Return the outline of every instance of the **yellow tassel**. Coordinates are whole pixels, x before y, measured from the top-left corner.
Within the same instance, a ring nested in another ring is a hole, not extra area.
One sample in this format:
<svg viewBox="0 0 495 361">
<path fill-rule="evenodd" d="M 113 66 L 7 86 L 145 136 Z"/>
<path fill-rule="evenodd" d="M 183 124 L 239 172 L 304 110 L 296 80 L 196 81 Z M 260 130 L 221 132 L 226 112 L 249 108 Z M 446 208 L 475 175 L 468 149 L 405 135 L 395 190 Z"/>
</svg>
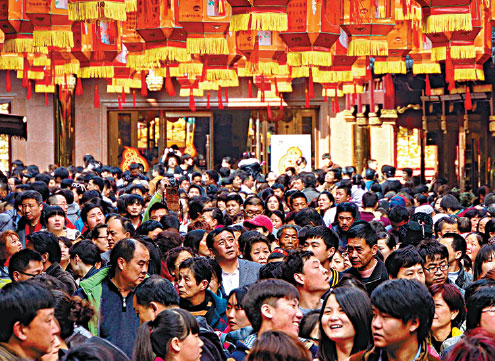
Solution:
<svg viewBox="0 0 495 361">
<path fill-rule="evenodd" d="M 246 62 L 245 73 L 247 76 L 254 75 L 278 75 L 279 71 L 279 67 L 278 63 L 274 62 L 257 62 L 259 63 Z"/>
<path fill-rule="evenodd" d="M 213 55 L 217 54 L 221 54 L 228 55 L 229 51 L 228 44 L 226 38 L 187 38 L 187 51 L 191 54 L 201 54 L 199 55 L 208 54 Z"/>
<path fill-rule="evenodd" d="M 454 14 L 432 15 L 426 18 L 426 22 L 423 22 L 423 32 L 427 34 L 436 33 L 450 32 L 457 31 L 472 31 L 472 23 L 471 12 L 463 14 Z"/>
<path fill-rule="evenodd" d="M 63 65 L 56 65 L 55 68 L 55 74 L 58 75 L 63 75 L 78 74 L 80 68 L 80 64 L 78 62 L 76 63 L 70 62 L 72 63 L 67 63 Z"/>
<path fill-rule="evenodd" d="M 27 74 L 27 78 L 31 80 L 40 80 L 44 79 L 44 72 L 42 71 L 36 71 L 28 70 Z M 17 77 L 18 79 L 22 79 L 24 75 L 23 72 L 23 70 L 17 70 Z"/>
<path fill-rule="evenodd" d="M 112 80 L 112 84 L 118 86 L 123 86 L 127 88 L 141 88 L 141 81 L 142 80 L 138 79 L 117 78 L 116 78 Z"/>
<path fill-rule="evenodd" d="M 215 81 L 218 85 L 224 87 L 222 88 L 231 87 L 237 87 L 239 86 L 239 82 L 237 76 L 235 79 L 219 80 Z"/>
<path fill-rule="evenodd" d="M 33 46 L 33 53 L 36 54 L 42 54 L 47 55 L 48 53 L 48 47 L 39 47 Z"/>
<path fill-rule="evenodd" d="M 68 30 L 33 30 L 33 42 L 34 46 L 41 47 L 49 47 L 47 46 L 57 47 L 61 48 L 74 47 L 73 35 L 72 31 Z"/>
<path fill-rule="evenodd" d="M 363 93 L 364 89 L 362 85 L 357 84 L 356 86 L 353 84 L 344 84 L 342 90 L 343 94 L 352 94 L 356 92 L 359 93 Z"/>
<path fill-rule="evenodd" d="M 87 67 L 80 68 L 78 75 L 78 76 L 82 78 L 113 78 L 114 74 L 114 70 L 113 66 L 91 66 Z"/>
<path fill-rule="evenodd" d="M 17 57 L 2 55 L 4 56 L 0 56 L 0 69 L 5 70 L 23 70 L 24 60 L 22 57 Z"/>
<path fill-rule="evenodd" d="M 350 42 L 349 47 L 347 52 L 348 56 L 388 56 L 388 44 L 387 40 L 377 40 L 365 38 L 352 38 Z"/>
<path fill-rule="evenodd" d="M 396 7 L 395 10 L 395 20 L 397 21 L 414 20 L 419 21 L 417 20 L 422 20 L 422 11 L 420 7 L 413 6 L 410 13 L 404 14 L 402 10 L 402 7 Z"/>
<path fill-rule="evenodd" d="M 278 65 L 278 71 L 277 75 L 281 76 L 286 75 L 288 76 L 289 74 L 289 67 L 286 63 L 285 65 Z"/>
<path fill-rule="evenodd" d="M 312 68 L 313 81 L 320 83 L 330 83 L 345 82 L 352 81 L 353 77 L 352 71 L 328 71 L 320 70 L 317 68 Z"/>
<path fill-rule="evenodd" d="M 291 73 L 292 78 L 296 78 L 309 77 L 309 67 L 293 67 Z"/>
<path fill-rule="evenodd" d="M 137 12 L 137 0 L 125 0 L 125 4 L 126 12 Z"/>
<path fill-rule="evenodd" d="M 301 53 L 301 61 L 303 66 L 331 66 L 332 64 L 332 58 L 328 52 L 314 51 L 307 51 Z"/>
<path fill-rule="evenodd" d="M 178 66 L 170 66 L 170 76 L 173 77 L 183 77 L 184 75 L 185 74 L 180 71 Z M 167 69 L 168 68 L 165 67 L 161 68 L 154 69 L 155 76 L 167 77 Z M 194 80 L 194 75 L 190 76 L 189 74 L 188 79 Z"/>
<path fill-rule="evenodd" d="M 110 84 L 112 85 L 107 85 L 107 93 L 114 93 L 121 94 L 123 90 L 124 92 L 125 93 L 130 93 L 130 88 L 127 86 L 118 85 Z"/>
<path fill-rule="evenodd" d="M 374 73 L 377 74 L 385 74 L 389 73 L 396 74 L 406 74 L 406 71 L 407 73 L 405 61 L 375 61 L 374 66 Z"/>
<path fill-rule="evenodd" d="M 184 97 L 189 97 L 190 93 L 190 88 L 181 88 L 179 94 L 179 96 Z M 204 93 L 202 89 L 199 89 L 193 88 L 193 96 L 203 97 Z"/>
<path fill-rule="evenodd" d="M 40 84 L 36 84 L 35 87 L 35 92 L 40 93 L 54 93 L 55 91 L 55 86 L 53 85 Z"/>
<path fill-rule="evenodd" d="M 413 74 L 440 74 L 441 72 L 441 67 L 439 63 L 414 63 L 413 66 Z"/>
<path fill-rule="evenodd" d="M 101 19 L 100 12 L 100 8 L 103 8 L 103 17 L 107 19 L 119 21 L 126 21 L 126 5 L 124 2 L 98 1 L 83 2 L 77 1 L 79 2 L 73 2 L 68 4 L 68 12 L 69 20 L 74 21 L 97 20 Z"/>
<path fill-rule="evenodd" d="M 51 60 L 47 57 L 43 55 L 42 56 L 34 57 L 33 60 L 33 66 L 50 66 L 51 62 Z M 0 61 L 2 58 L 3 57 L 0 57 Z"/>
<path fill-rule="evenodd" d="M 366 68 L 363 66 L 358 66 L 356 65 L 352 67 L 352 74 L 353 78 L 364 77 L 366 76 Z"/>
<path fill-rule="evenodd" d="M 140 70 L 158 67 L 160 66 L 160 62 L 158 61 L 146 61 L 145 58 L 144 54 L 129 54 L 128 53 L 126 66 L 133 69 Z"/>
<path fill-rule="evenodd" d="M 302 57 L 300 52 L 288 52 L 287 55 L 287 65 L 292 66 L 301 66 L 302 64 Z"/>
<path fill-rule="evenodd" d="M 29 52 L 27 53 L 33 52 L 33 39 L 25 38 L 18 38 L 14 39 L 9 39 L 5 40 L 3 47 L 3 52 L 8 53 L 16 53 Z"/>
<path fill-rule="evenodd" d="M 322 97 L 324 97 L 326 93 L 326 95 L 331 98 L 336 96 L 340 97 L 344 95 L 343 91 L 339 89 L 336 90 L 335 88 L 322 88 Z"/>
<path fill-rule="evenodd" d="M 198 88 L 202 90 L 217 90 L 219 89 L 219 85 L 217 83 L 205 81 L 206 82 L 201 82 L 198 84 Z"/>
<path fill-rule="evenodd" d="M 179 66 L 179 71 L 181 74 L 198 75 L 202 75 L 203 65 L 202 63 L 180 63 Z"/>
<path fill-rule="evenodd" d="M 250 30 L 249 27 L 249 22 L 251 14 L 249 13 L 247 14 L 240 14 L 232 15 L 230 22 L 229 31 L 232 32 L 241 31 L 245 31 Z"/>
<path fill-rule="evenodd" d="M 431 49 L 431 60 L 434 61 L 441 61 L 446 60 L 446 56 L 447 48 L 445 47 L 435 47 Z"/>
<path fill-rule="evenodd" d="M 450 50 L 452 59 L 464 59 L 475 58 L 476 56 L 476 50 L 475 45 L 468 45 L 466 46 L 451 46 Z"/>
<path fill-rule="evenodd" d="M 288 28 L 288 19 L 286 13 L 273 13 L 269 12 L 257 13 L 252 13 L 251 26 L 251 30 L 277 31 L 286 31 Z"/>
<path fill-rule="evenodd" d="M 105 18 L 114 20 L 119 21 L 125 21 L 127 20 L 126 11 L 126 6 L 125 2 L 120 2 L 104 1 L 104 14 Z"/>
<path fill-rule="evenodd" d="M 474 81 L 478 80 L 482 81 L 485 80 L 484 73 L 482 69 L 479 69 L 471 68 L 469 69 L 454 69 L 454 77 L 455 81 Z"/>
<path fill-rule="evenodd" d="M 208 81 L 229 80 L 234 79 L 238 77 L 236 71 L 232 69 L 208 69 L 206 73 L 206 78 Z"/>
<path fill-rule="evenodd" d="M 291 92 L 293 91 L 292 84 L 288 82 L 280 82 L 280 80 L 277 84 L 278 90 L 280 92 Z"/>
<path fill-rule="evenodd" d="M 146 49 L 144 55 L 144 60 L 148 62 L 164 61 L 181 62 L 187 62 L 191 61 L 191 57 L 187 52 L 186 48 L 180 48 L 176 47 L 166 46 L 167 47 L 162 47 L 150 49 Z"/>
</svg>

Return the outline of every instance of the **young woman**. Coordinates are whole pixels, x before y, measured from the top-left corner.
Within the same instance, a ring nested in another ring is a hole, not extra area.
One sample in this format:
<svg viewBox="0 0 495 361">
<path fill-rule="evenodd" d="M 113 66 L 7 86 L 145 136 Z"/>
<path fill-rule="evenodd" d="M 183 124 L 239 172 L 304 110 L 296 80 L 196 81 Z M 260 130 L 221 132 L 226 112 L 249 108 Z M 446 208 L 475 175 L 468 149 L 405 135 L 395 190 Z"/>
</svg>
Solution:
<svg viewBox="0 0 495 361">
<path fill-rule="evenodd" d="M 351 267 L 351 264 L 346 250 L 344 247 L 340 246 L 337 251 L 334 255 L 330 264 L 332 268 L 336 269 L 337 271 L 342 272 L 347 269 Z"/>
<path fill-rule="evenodd" d="M 461 336 L 462 332 L 459 328 L 464 320 L 466 311 L 463 297 L 457 287 L 451 284 L 434 284 L 429 289 L 435 304 L 435 313 L 431 328 L 432 333 L 431 342 L 436 351 L 440 353 L 447 347 L 452 345 L 452 338 Z"/>
<path fill-rule="evenodd" d="M 196 319 L 188 311 L 178 308 L 161 311 L 155 320 L 147 322 L 140 326 L 133 353 L 133 361 L 154 361 L 156 356 L 160 357 L 163 361 L 196 361 L 200 359 L 203 343 L 199 337 L 199 328 Z"/>
<path fill-rule="evenodd" d="M 485 243 L 483 234 L 478 232 L 470 232 L 466 237 L 466 254 L 471 260 L 473 264 L 474 264 L 476 257 L 479 252 L 481 248 Z"/>
<path fill-rule="evenodd" d="M 206 257 L 210 257 L 211 253 L 206 244 L 207 231 L 201 229 L 197 229 L 187 233 L 184 240 L 184 247 L 190 248 L 194 251 L 196 255 Z"/>
<path fill-rule="evenodd" d="M 495 245 L 487 244 L 482 247 L 476 257 L 473 267 L 473 276 L 474 282 L 482 278 L 491 270 L 495 269 Z"/>
<path fill-rule="evenodd" d="M 242 305 L 242 301 L 248 290 L 247 286 L 244 287 L 233 289 L 228 296 L 227 308 L 226 312 L 228 321 L 230 328 L 230 332 L 221 334 L 221 341 L 225 348 L 233 351 L 237 341 L 243 341 L 248 336 L 253 333 L 253 330 Z"/>
<path fill-rule="evenodd" d="M 80 236 L 80 232 L 75 229 L 66 228 L 65 217 L 65 213 L 61 207 L 57 206 L 48 206 L 43 209 L 42 216 L 42 225 L 44 226 L 44 230 L 46 230 L 54 234 L 58 237 L 65 237 L 71 240 L 71 241 L 75 241 Z"/>
<path fill-rule="evenodd" d="M 332 208 L 333 208 L 335 204 L 335 200 L 333 195 L 329 192 L 328 191 L 325 191 L 321 192 L 317 199 L 318 209 L 320 214 L 324 220 L 328 220 L 331 218 L 329 213 Z"/>
<path fill-rule="evenodd" d="M 69 252 L 70 248 L 72 245 L 72 241 L 70 240 L 66 237 L 58 237 L 59 243 L 59 245 L 61 249 L 61 259 L 60 264 L 63 269 L 66 270 L 70 262 L 70 257 Z"/>
<path fill-rule="evenodd" d="M 265 202 L 265 214 L 268 215 L 268 214 L 277 210 L 283 212 L 284 208 L 283 204 L 280 199 L 276 196 L 275 195 L 271 195 L 269 196 L 268 196 Z"/>
<path fill-rule="evenodd" d="M 21 250 L 22 250 L 22 244 L 19 239 L 17 233 L 11 230 L 7 230 L 0 234 L 0 278 L 9 279 L 8 268 L 8 262 L 11 256 Z"/>
<path fill-rule="evenodd" d="M 284 212 L 282 211 L 276 210 L 266 215 L 269 217 L 272 222 L 273 226 L 273 230 L 272 235 L 277 236 L 278 229 L 284 225 L 285 219 Z"/>
<path fill-rule="evenodd" d="M 332 290 L 325 299 L 321 309 L 319 325 L 320 333 L 318 353 L 318 357 L 319 361 L 343 361 L 353 354 L 366 349 L 372 345 L 372 334 L 371 330 L 372 312 L 371 301 L 366 293 L 356 288 L 346 287 L 340 287 Z"/>
<path fill-rule="evenodd" d="M 281 331 L 272 330 L 264 332 L 254 344 L 250 351 L 246 361 L 264 361 L 268 360 L 273 361 L 311 361 L 311 354 L 301 342 L 296 338 Z"/>
</svg>

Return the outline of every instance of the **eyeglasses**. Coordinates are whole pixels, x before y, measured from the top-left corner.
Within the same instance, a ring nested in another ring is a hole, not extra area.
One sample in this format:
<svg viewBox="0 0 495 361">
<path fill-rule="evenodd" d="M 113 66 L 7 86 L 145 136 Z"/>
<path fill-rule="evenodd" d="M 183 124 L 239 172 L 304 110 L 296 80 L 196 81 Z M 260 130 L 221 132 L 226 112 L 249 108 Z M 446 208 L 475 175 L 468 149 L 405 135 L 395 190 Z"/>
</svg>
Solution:
<svg viewBox="0 0 495 361">
<path fill-rule="evenodd" d="M 251 217 L 263 214 L 263 211 L 245 211 L 246 215 L 250 216 Z"/>
<path fill-rule="evenodd" d="M 33 277 L 33 278 L 44 274 L 46 272 L 41 272 L 37 274 L 25 273 L 26 272 L 17 271 L 21 274 L 31 277 Z"/>
<path fill-rule="evenodd" d="M 434 273 L 440 271 L 446 271 L 448 268 L 449 267 L 448 264 L 444 264 L 442 265 L 436 266 L 424 267 L 424 270 L 430 273 Z"/>
<path fill-rule="evenodd" d="M 492 307 L 484 309 L 480 312 L 483 313 L 495 313 L 495 307 Z"/>
</svg>

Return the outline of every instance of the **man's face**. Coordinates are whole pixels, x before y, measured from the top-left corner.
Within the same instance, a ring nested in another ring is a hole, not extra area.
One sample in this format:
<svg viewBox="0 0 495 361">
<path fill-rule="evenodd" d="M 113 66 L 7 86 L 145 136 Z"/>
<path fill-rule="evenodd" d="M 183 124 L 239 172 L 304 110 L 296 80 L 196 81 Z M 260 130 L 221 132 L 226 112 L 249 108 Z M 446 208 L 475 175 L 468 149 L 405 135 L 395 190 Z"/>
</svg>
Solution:
<svg viewBox="0 0 495 361">
<path fill-rule="evenodd" d="M 88 186 L 88 190 L 93 190 L 100 191 L 99 186 L 94 183 L 92 179 L 90 181 L 89 179 Z"/>
<path fill-rule="evenodd" d="M 143 204 L 142 206 L 139 202 L 134 202 L 136 203 L 129 204 L 126 209 L 129 214 L 130 217 L 132 218 L 139 217 L 143 208 Z"/>
<path fill-rule="evenodd" d="M 453 248 L 452 244 L 453 240 L 452 238 L 440 238 L 440 243 L 446 246 L 448 250 L 449 257 L 448 262 L 449 264 L 453 264 L 459 259 L 462 257 L 462 253 L 463 252 L 459 251 L 456 252 Z"/>
<path fill-rule="evenodd" d="M 153 210 L 150 214 L 150 220 L 154 220 L 159 222 L 162 216 L 167 215 L 168 213 L 167 209 L 163 208 L 160 208 L 160 209 Z"/>
<path fill-rule="evenodd" d="M 408 172 L 402 171 L 402 179 L 405 181 L 409 179 L 409 177 L 407 173 Z"/>
<path fill-rule="evenodd" d="M 357 269 L 361 271 L 366 270 L 371 266 L 371 262 L 374 258 L 377 252 L 378 248 L 376 244 L 371 247 L 367 244 L 365 238 L 349 238 L 348 241 L 347 250 L 352 267 Z"/>
<path fill-rule="evenodd" d="M 119 262 L 122 262 L 121 275 L 122 278 L 135 287 L 140 284 L 144 280 L 147 273 L 150 257 L 148 249 L 144 246 L 142 244 L 138 243 L 135 250 L 133 258 L 128 262 L 127 262 L 120 257 Z"/>
<path fill-rule="evenodd" d="M 60 328 L 54 316 L 54 308 L 47 308 L 38 310 L 35 317 L 27 326 L 21 325 L 23 334 L 25 338 L 22 342 L 23 351 L 27 354 L 29 358 L 36 359 L 40 359 L 43 355 L 51 353 L 56 342 L 56 335 L 60 332 Z"/>
<path fill-rule="evenodd" d="M 295 198 L 292 198 L 291 201 L 292 209 L 297 212 L 305 208 L 307 208 L 308 204 L 307 203 L 306 197 L 299 197 Z"/>
<path fill-rule="evenodd" d="M 314 255 L 319 262 L 324 265 L 329 261 L 335 252 L 335 248 L 332 247 L 328 249 L 322 238 L 310 238 L 305 241 L 303 248 L 307 251 L 313 251 Z"/>
<path fill-rule="evenodd" d="M 208 224 L 211 229 L 216 229 L 214 228 L 218 225 L 218 221 L 212 218 L 212 212 L 204 212 L 202 215 L 205 223 Z"/>
<path fill-rule="evenodd" d="M 190 299 L 200 294 L 200 293 L 204 293 L 207 287 L 208 283 L 207 281 L 203 281 L 197 284 L 193 273 L 191 269 L 185 268 L 179 269 L 179 275 L 178 279 L 179 279 L 178 285 L 179 291 L 179 296 L 184 299 Z"/>
<path fill-rule="evenodd" d="M 38 221 L 41 215 L 42 209 L 43 209 L 43 205 L 38 203 L 35 199 L 24 199 L 21 203 L 21 207 L 23 214 L 26 218 L 27 220 L 31 222 Z"/>
<path fill-rule="evenodd" d="M 131 169 L 130 172 L 131 176 L 134 177 L 138 176 L 139 174 L 139 169 L 137 168 L 133 168 L 135 169 Z"/>
<path fill-rule="evenodd" d="M 254 180 L 253 176 L 249 175 L 245 181 L 244 183 L 248 188 L 252 188 L 254 185 Z"/>
<path fill-rule="evenodd" d="M 344 203 L 349 201 L 350 197 L 349 197 L 344 189 L 336 189 L 335 194 L 335 200 L 336 204 L 339 204 Z"/>
<path fill-rule="evenodd" d="M 445 222 L 446 223 L 443 223 L 442 227 L 438 235 L 441 237 L 442 236 L 447 233 L 454 233 L 459 234 L 459 231 L 457 223 L 453 224 L 449 224 Z"/>
<path fill-rule="evenodd" d="M 188 180 L 184 180 L 180 183 L 179 187 L 183 189 L 187 192 L 189 189 L 190 185 L 190 181 Z"/>
<path fill-rule="evenodd" d="M 334 173 L 330 171 L 325 174 L 325 179 L 324 177 L 325 182 L 331 184 L 335 183 L 335 177 Z"/>
<path fill-rule="evenodd" d="M 135 294 L 133 297 L 133 306 L 136 313 L 139 318 L 140 322 L 140 324 L 142 324 L 146 322 L 154 320 L 159 312 L 166 308 L 165 307 L 161 307 L 162 305 L 161 304 L 151 303 L 147 306 L 138 304 L 137 299 Z"/>
<path fill-rule="evenodd" d="M 99 207 L 96 207 L 92 209 L 87 213 L 87 225 L 90 230 L 93 230 L 97 225 L 105 223 L 105 217 L 102 211 Z"/>
<path fill-rule="evenodd" d="M 437 254 L 433 260 L 426 256 L 426 261 L 424 266 L 425 274 L 425 278 L 426 286 L 429 287 L 434 284 L 443 284 L 446 282 L 448 275 L 448 262 L 447 258 L 441 258 L 441 256 Z"/>
<path fill-rule="evenodd" d="M 337 219 L 339 226 L 342 230 L 342 231 L 347 232 L 352 225 L 354 220 L 354 217 L 353 217 L 351 212 L 342 212 L 338 214 Z"/>
<path fill-rule="evenodd" d="M 18 272 L 14 272 L 14 279 L 16 282 L 25 281 L 37 276 L 41 275 L 43 272 L 43 265 L 42 261 L 40 261 L 30 260 L 27 267 L 23 272 L 23 273 Z"/>
<path fill-rule="evenodd" d="M 205 185 L 210 185 L 215 183 L 211 177 L 207 174 L 205 174 Z"/>
<path fill-rule="evenodd" d="M 113 247 L 116 243 L 122 239 L 127 238 L 129 237 L 129 233 L 125 231 L 121 221 L 118 219 L 113 218 L 107 223 L 108 241 L 109 239 L 110 248 L 114 248 Z"/>
<path fill-rule="evenodd" d="M 66 215 L 67 215 L 68 207 L 67 201 L 66 201 L 65 197 L 59 194 L 58 194 L 54 196 L 55 198 L 55 203 L 51 204 L 53 205 L 60 206 L 63 210 Z"/>
<path fill-rule="evenodd" d="M 397 279 L 407 279 L 418 280 L 420 283 L 425 284 L 425 273 L 422 265 L 421 264 L 417 264 L 410 267 L 401 267 L 398 272 L 397 275 Z"/>
<path fill-rule="evenodd" d="M 98 248 L 101 254 L 102 253 L 109 251 L 111 248 L 109 244 L 109 240 L 108 231 L 106 227 L 102 228 L 98 229 L 98 237 L 95 239 L 93 241 Z"/>
<path fill-rule="evenodd" d="M 263 305 L 262 308 L 266 306 L 269 307 L 270 316 L 271 316 L 272 329 L 282 331 L 292 336 L 297 337 L 298 335 L 300 322 L 303 316 L 299 308 L 299 301 L 296 299 L 279 298 L 275 303 L 275 306 Z"/>
<path fill-rule="evenodd" d="M 191 188 L 189 188 L 188 193 L 189 198 L 191 198 L 201 196 L 201 192 L 195 187 Z"/>
<path fill-rule="evenodd" d="M 241 209 L 241 206 L 234 200 L 229 200 L 226 204 L 226 214 L 232 217 L 240 213 Z"/>
<path fill-rule="evenodd" d="M 49 180 L 48 187 L 50 191 L 53 191 L 57 186 L 56 180 L 52 178 L 52 179 Z"/>
<path fill-rule="evenodd" d="M 310 292 L 320 292 L 322 293 L 328 291 L 330 288 L 328 270 L 321 265 L 320 261 L 314 256 L 312 256 L 304 263 L 303 268 L 302 278 L 304 282 L 304 289 Z"/>
<path fill-rule="evenodd" d="M 415 333 L 418 327 L 418 319 L 411 320 L 406 323 L 399 319 L 390 316 L 379 311 L 374 305 L 373 307 L 372 332 L 375 346 L 381 348 L 390 349 L 394 349 L 401 344 L 405 344 L 408 339 L 415 338 L 417 337 Z"/>
<path fill-rule="evenodd" d="M 227 231 L 223 231 L 214 238 L 213 249 L 211 250 L 216 258 L 219 260 L 231 261 L 237 258 L 237 254 L 235 244 L 236 243 L 234 235 Z"/>
<path fill-rule="evenodd" d="M 276 196 L 280 199 L 283 199 L 284 193 L 284 191 L 283 190 L 279 188 L 275 188 L 273 191 L 275 196 Z"/>
<path fill-rule="evenodd" d="M 291 228 L 286 228 L 281 232 L 279 240 L 280 247 L 281 247 L 286 250 L 295 250 L 299 247 L 299 242 L 298 235 L 296 230 Z"/>
<path fill-rule="evenodd" d="M 304 184 L 302 180 L 300 179 L 295 179 L 293 183 L 293 187 L 291 188 L 301 191 L 304 189 Z"/>
<path fill-rule="evenodd" d="M 201 186 L 202 177 L 200 176 L 196 176 L 192 178 L 192 183 L 197 185 L 200 186 Z"/>
<path fill-rule="evenodd" d="M 246 205 L 245 208 L 245 220 L 248 220 L 252 219 L 258 215 L 264 214 L 263 213 L 263 207 L 260 203 L 259 205 Z"/>
</svg>

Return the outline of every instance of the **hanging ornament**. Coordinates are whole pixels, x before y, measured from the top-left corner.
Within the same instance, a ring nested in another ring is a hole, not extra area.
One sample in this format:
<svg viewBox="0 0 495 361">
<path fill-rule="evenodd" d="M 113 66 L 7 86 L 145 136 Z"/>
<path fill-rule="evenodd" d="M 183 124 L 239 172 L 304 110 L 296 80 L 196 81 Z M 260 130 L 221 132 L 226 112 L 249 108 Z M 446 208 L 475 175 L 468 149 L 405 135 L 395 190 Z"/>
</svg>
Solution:
<svg viewBox="0 0 495 361">
<path fill-rule="evenodd" d="M 82 80 L 79 76 L 77 79 L 75 93 L 78 96 L 82 96 L 83 94 Z"/>
<path fill-rule="evenodd" d="M 339 113 L 340 112 L 339 105 L 339 99 L 337 93 L 337 87 L 335 90 L 334 100 L 335 106 L 335 113 Z"/>
<path fill-rule="evenodd" d="M 120 95 L 117 95 L 118 101 L 118 109 L 121 110 L 123 109 L 121 97 Z"/>
<path fill-rule="evenodd" d="M 305 82 L 306 83 L 305 90 L 305 107 L 308 108 L 309 108 L 310 104 L 309 84 L 309 81 L 306 77 Z"/>
<path fill-rule="evenodd" d="M 219 86 L 218 91 L 218 103 L 219 109 L 224 109 L 222 98 L 222 88 L 223 87 Z"/>
<path fill-rule="evenodd" d="M 271 108 L 269 103 L 267 103 L 267 115 L 269 120 L 272 120 L 272 113 Z"/>
<path fill-rule="evenodd" d="M 283 110 L 283 97 L 281 93 L 280 96 L 280 110 Z"/>
<path fill-rule="evenodd" d="M 148 94 L 146 80 L 146 73 L 143 69 L 141 72 L 141 95 L 144 97 L 146 97 Z"/>
<path fill-rule="evenodd" d="M 44 94 L 45 102 L 45 106 L 48 106 L 49 104 L 48 95 L 49 94 L 45 92 Z"/>
<path fill-rule="evenodd" d="M 425 95 L 427 96 L 431 96 L 431 88 L 429 76 L 430 75 L 426 74 L 426 84 Z"/>
<path fill-rule="evenodd" d="M 100 104 L 99 93 L 98 89 L 98 85 L 96 84 L 95 83 L 94 94 L 94 106 L 95 108 L 99 108 Z"/>
<path fill-rule="evenodd" d="M 252 80 L 250 77 L 248 80 L 248 97 L 251 98 L 253 97 L 252 86 Z"/>
<path fill-rule="evenodd" d="M 133 92 L 133 107 L 136 107 L 136 94 L 134 89 Z"/>
<path fill-rule="evenodd" d="M 191 85 L 190 89 L 189 98 L 189 107 L 194 113 L 196 110 L 196 106 L 194 97 L 193 93 L 193 89 Z"/>
<path fill-rule="evenodd" d="M 229 99 L 228 88 L 229 87 L 225 88 L 225 103 L 227 104 L 229 103 Z"/>
<path fill-rule="evenodd" d="M 210 92 L 207 92 L 207 109 L 210 109 Z"/>
<path fill-rule="evenodd" d="M 172 81 L 170 73 L 170 68 L 167 64 L 166 71 L 166 77 L 165 86 L 167 93 L 170 97 L 174 97 L 176 94 Z"/>
<path fill-rule="evenodd" d="M 123 105 L 124 104 L 126 103 L 126 96 L 124 91 L 124 87 L 122 87 L 121 100 Z"/>
<path fill-rule="evenodd" d="M 7 70 L 6 75 L 6 83 L 5 88 L 6 86 L 6 91 L 9 92 L 11 91 L 11 85 L 10 70 Z"/>
<path fill-rule="evenodd" d="M 314 86 L 312 72 L 312 68 L 310 68 L 309 73 L 309 79 L 308 84 L 309 82 L 309 95 L 310 99 L 314 98 Z"/>
<path fill-rule="evenodd" d="M 467 85 L 466 88 L 466 95 L 464 104 L 466 112 L 468 110 L 472 110 L 473 106 L 471 98 L 471 94 L 469 85 Z"/>
<path fill-rule="evenodd" d="M 27 90 L 27 97 L 26 95 L 27 100 L 30 100 L 31 99 L 32 91 L 31 81 L 29 80 L 28 79 Z"/>
</svg>

